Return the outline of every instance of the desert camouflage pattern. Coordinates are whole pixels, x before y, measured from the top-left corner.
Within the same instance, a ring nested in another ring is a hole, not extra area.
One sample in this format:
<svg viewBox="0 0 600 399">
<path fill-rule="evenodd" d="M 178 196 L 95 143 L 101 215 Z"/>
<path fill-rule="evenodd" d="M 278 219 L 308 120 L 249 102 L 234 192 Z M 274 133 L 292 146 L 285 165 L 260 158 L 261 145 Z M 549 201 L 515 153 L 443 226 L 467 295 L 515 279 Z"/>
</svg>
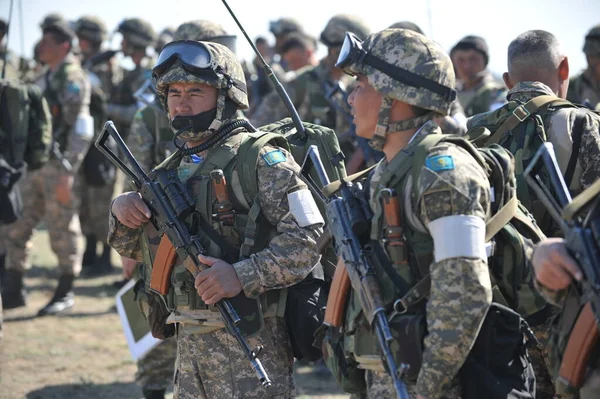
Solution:
<svg viewBox="0 0 600 399">
<path fill-rule="evenodd" d="M 506 89 L 504 83 L 494 78 L 490 71 L 487 70 L 483 72 L 483 77 L 479 84 L 469 89 L 463 87 L 462 82 L 458 81 L 456 86 L 457 88 L 457 98 L 464 110 L 467 117 L 486 112 L 492 111 L 505 103 Z"/>
<path fill-rule="evenodd" d="M 600 116 L 592 111 L 586 113 L 581 140 L 581 144 L 578 161 L 570 188 L 572 192 L 577 193 L 588 187 L 600 177 Z M 572 150 L 572 134 L 577 108 L 562 108 L 557 110 L 552 114 L 546 114 L 544 121 L 547 138 L 554 146 L 559 167 L 564 175 Z M 514 100 L 525 102 L 540 95 L 555 95 L 549 87 L 540 82 L 520 82 L 508 92 L 507 97 L 509 101 Z"/>
<path fill-rule="evenodd" d="M 600 81 L 596 80 L 593 72 L 588 68 L 570 80 L 567 97 L 569 101 L 579 104 L 584 104 L 595 110 L 600 111 Z"/>
<path fill-rule="evenodd" d="M 340 14 L 333 17 L 329 20 L 321 34 L 320 39 L 326 46 L 330 47 L 341 46 L 345 38 L 346 32 L 351 32 L 357 35 L 362 41 L 371 33 L 371 29 L 367 25 L 363 18 L 355 15 Z"/>
<path fill-rule="evenodd" d="M 142 47 L 150 46 L 156 39 L 156 34 L 150 23 L 139 18 L 130 18 L 122 21 L 116 30 L 125 36 L 130 44 Z"/>
<path fill-rule="evenodd" d="M 244 354 L 233 337 L 223 330 L 219 330 L 206 334 L 194 334 L 186 331 L 186 326 L 179 326 L 177 335 L 178 349 L 177 369 L 174 381 L 174 399 L 251 398 L 266 398 L 289 399 L 296 397 L 293 376 L 293 356 L 289 341 L 287 329 L 284 320 L 280 318 L 267 318 L 263 329 L 254 337 L 247 339 L 250 347 L 264 346 L 260 359 L 273 384 L 269 389 L 262 388 Z"/>
<path fill-rule="evenodd" d="M 195 21 L 186 22 L 180 25 L 176 30 L 174 34 L 173 40 L 184 40 L 207 41 L 214 37 L 226 35 L 227 33 L 225 29 L 221 25 L 211 21 L 205 20 L 193 20 Z"/>
<path fill-rule="evenodd" d="M 137 371 L 135 375 L 135 380 L 137 384 L 145 390 L 165 390 L 172 385 L 175 369 L 175 364 L 177 353 L 177 342 L 176 338 L 172 337 L 161 342 L 137 362 Z"/>
<path fill-rule="evenodd" d="M 457 257 L 430 264 L 431 293 L 426 306 L 426 311 L 428 334 L 425 338 L 422 369 L 419 374 L 415 389 L 421 395 L 428 398 L 437 398 L 453 389 L 453 381 L 476 339 L 492 299 L 491 283 L 486 260 Z M 485 220 L 489 213 L 490 199 L 490 186 L 485 172 L 480 166 L 464 149 L 444 142 L 430 149 L 430 156 L 452 156 L 455 168 L 436 172 L 424 166 L 421 171 L 417 195 L 413 200 L 412 207 L 419 221 L 426 227 L 433 220 L 452 215 L 466 215 L 479 217 Z M 379 192 L 385 185 L 381 178 L 388 165 L 385 159 L 376 167 L 371 183 L 370 205 L 376 215 L 380 211 Z M 411 143 L 395 156 L 407 157 L 422 138 L 429 134 L 441 134 L 441 129 L 431 120 L 421 128 Z M 404 194 L 399 192 L 399 197 L 404 198 Z"/>
<path fill-rule="evenodd" d="M 75 32 L 77 36 L 85 39 L 89 41 L 95 43 L 100 43 L 107 39 L 107 31 L 106 26 L 103 21 L 99 18 L 94 16 L 83 16 L 77 20 L 75 24 Z"/>
<path fill-rule="evenodd" d="M 405 69 L 450 88 L 455 88 L 455 73 L 450 58 L 441 46 L 430 39 L 416 32 L 403 29 L 386 29 L 369 36 L 363 43 L 363 48 L 375 56 L 395 66 Z M 372 86 L 386 97 L 436 112 L 442 115 L 448 115 L 451 104 L 450 100 L 428 90 L 406 85 L 397 81 L 380 71 L 366 64 L 353 64 L 349 68 L 353 73 L 365 75 Z"/>
</svg>

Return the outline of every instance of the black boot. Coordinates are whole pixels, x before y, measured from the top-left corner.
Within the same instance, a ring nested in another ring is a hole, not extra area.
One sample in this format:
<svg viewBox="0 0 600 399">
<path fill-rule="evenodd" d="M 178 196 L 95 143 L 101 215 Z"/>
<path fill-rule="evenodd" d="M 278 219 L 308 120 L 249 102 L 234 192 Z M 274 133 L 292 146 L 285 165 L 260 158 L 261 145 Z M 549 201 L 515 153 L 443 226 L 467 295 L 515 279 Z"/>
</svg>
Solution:
<svg viewBox="0 0 600 399">
<path fill-rule="evenodd" d="M 159 390 L 152 390 L 144 388 L 143 390 L 143 394 L 145 399 L 164 399 L 166 390 L 165 389 Z"/>
<path fill-rule="evenodd" d="M 26 296 L 23 284 L 23 274 L 17 271 L 9 269 L 5 271 L 2 281 L 2 293 L 1 295 L 3 308 L 6 310 L 26 306 Z"/>
<path fill-rule="evenodd" d="M 93 267 L 86 272 L 86 276 L 101 276 L 111 274 L 113 271 L 113 266 L 110 261 L 111 248 L 108 244 L 104 243 L 104 247 L 102 255 L 98 258 Z"/>
<path fill-rule="evenodd" d="M 6 267 L 5 263 L 6 259 L 6 254 L 2 254 L 1 256 L 0 254 L 0 292 L 2 292 L 2 281 L 5 279 Z"/>
<path fill-rule="evenodd" d="M 82 262 L 83 268 L 88 268 L 92 266 L 96 263 L 97 257 L 96 248 L 97 240 L 96 235 L 90 234 L 92 235 L 86 235 L 86 248 L 84 253 Z"/>
<path fill-rule="evenodd" d="M 48 304 L 38 312 L 38 316 L 53 315 L 59 314 L 63 312 L 71 310 L 74 305 L 74 295 L 72 291 L 74 276 L 72 275 L 62 275 L 59 279 L 59 283 L 54 295 Z"/>
</svg>

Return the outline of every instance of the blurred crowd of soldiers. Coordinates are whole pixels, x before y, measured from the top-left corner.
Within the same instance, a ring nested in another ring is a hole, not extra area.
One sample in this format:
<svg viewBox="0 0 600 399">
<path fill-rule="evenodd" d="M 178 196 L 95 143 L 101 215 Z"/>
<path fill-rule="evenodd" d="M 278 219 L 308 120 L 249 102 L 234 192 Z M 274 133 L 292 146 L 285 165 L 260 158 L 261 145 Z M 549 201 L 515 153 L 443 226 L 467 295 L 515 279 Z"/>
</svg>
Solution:
<svg viewBox="0 0 600 399">
<path fill-rule="evenodd" d="M 4 37 L 7 31 L 7 22 L 0 20 L 0 54 L 6 76 L 39 85 L 49 106 L 53 130 L 50 160 L 41 168 L 28 173 L 23 183 L 24 217 L 0 233 L 2 299 L 5 310 L 26 305 L 23 278 L 30 266 L 31 238 L 34 230 L 42 220 L 46 222 L 52 247 L 58 258 L 59 280 L 56 290 L 49 303 L 39 311 L 39 315 L 57 315 L 74 306 L 73 283 L 82 271 L 91 276 L 113 273 L 108 236 L 107 208 L 117 191 L 115 170 L 92 145 L 107 120 L 113 120 L 145 171 L 154 167 L 174 151 L 173 135 L 166 115 L 160 106 L 151 77 L 154 53 L 173 40 L 199 40 L 220 42 L 235 51 L 235 36 L 216 23 L 202 20 L 187 22 L 176 28 L 167 28 L 158 33 L 151 24 L 140 18 L 124 19 L 115 30 L 122 35 L 121 48 L 107 50 L 102 45 L 107 42 L 109 30 L 100 18 L 85 15 L 76 21 L 68 21 L 59 14 L 50 14 L 40 24 L 42 38 L 35 47 L 33 60 L 21 59 L 6 49 Z M 374 164 L 384 156 L 356 134 L 348 98 L 356 82 L 335 65 L 347 31 L 364 40 L 371 34 L 371 28 L 358 16 L 336 15 L 328 21 L 318 39 L 307 33 L 300 22 L 288 17 L 270 22 L 269 29 L 275 39 L 274 45 L 265 37 L 256 37 L 255 46 L 283 84 L 302 120 L 334 129 L 338 136 L 349 175 Z M 507 102 L 506 84 L 488 70 L 489 51 L 484 37 L 469 35 L 460 40 L 449 52 L 457 78 L 457 98 L 452 105 L 449 116 L 435 119 L 445 133 L 465 134 L 469 117 L 497 109 Z M 259 58 L 242 63 L 248 84 L 249 109 L 245 111 L 245 116 L 257 127 L 288 117 L 287 110 L 274 89 Z M 600 46 L 596 45 L 600 32 L 598 25 L 588 33 L 583 50 L 588 64 L 586 69 L 572 78 L 567 99 L 600 110 Z M 171 338 L 162 344 L 139 364 L 138 379 L 147 398 L 162 398 L 172 377 L 176 348 Z M 389 26 L 423 32 L 415 24 L 405 21 Z M 122 68 L 119 64 L 119 53 L 134 64 L 132 71 Z M 318 41 L 328 49 L 326 54 L 320 61 L 316 56 Z M 85 249 L 77 245 L 80 235 L 85 236 Z M 134 275 L 129 273 L 116 285 L 121 286 Z"/>
</svg>

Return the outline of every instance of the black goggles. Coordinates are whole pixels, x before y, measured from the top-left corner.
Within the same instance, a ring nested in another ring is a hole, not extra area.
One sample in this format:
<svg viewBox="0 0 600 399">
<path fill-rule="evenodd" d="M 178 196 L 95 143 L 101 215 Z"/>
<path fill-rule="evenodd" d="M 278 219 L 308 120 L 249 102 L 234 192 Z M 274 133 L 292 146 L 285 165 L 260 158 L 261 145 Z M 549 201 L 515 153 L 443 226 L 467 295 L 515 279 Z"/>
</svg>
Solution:
<svg viewBox="0 0 600 399">
<path fill-rule="evenodd" d="M 437 94 L 450 101 L 456 100 L 456 90 L 438 83 L 407 70 L 391 64 L 373 55 L 368 51 L 363 48 L 361 40 L 353 33 L 347 32 L 337 61 L 336 66 L 348 74 L 354 76 L 361 73 L 355 66 L 366 64 L 378 70 L 392 78 L 406 85 L 421 89 L 426 89 Z"/>
<path fill-rule="evenodd" d="M 181 62 L 184 68 L 193 71 L 202 71 L 208 69 L 211 65 L 212 57 L 206 46 L 200 42 L 188 40 L 181 40 L 168 43 L 163 48 L 159 54 L 157 61 L 152 71 L 153 77 L 158 78 L 177 60 Z"/>
</svg>

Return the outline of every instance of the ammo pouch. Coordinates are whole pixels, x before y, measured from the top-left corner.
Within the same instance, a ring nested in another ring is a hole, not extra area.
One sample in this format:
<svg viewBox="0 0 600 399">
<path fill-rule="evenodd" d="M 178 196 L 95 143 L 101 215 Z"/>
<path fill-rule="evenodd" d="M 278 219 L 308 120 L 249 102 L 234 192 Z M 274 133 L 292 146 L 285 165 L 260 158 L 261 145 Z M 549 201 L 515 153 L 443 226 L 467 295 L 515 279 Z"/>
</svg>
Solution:
<svg viewBox="0 0 600 399">
<path fill-rule="evenodd" d="M 527 323 L 520 315 L 509 308 L 496 303 L 492 303 L 473 347 L 459 373 L 463 399 L 518 399 L 535 398 L 535 377 L 527 351 L 528 341 L 535 342 L 534 336 Z"/>
<path fill-rule="evenodd" d="M 135 288 L 134 286 L 135 300 L 139 302 L 140 309 L 145 316 L 147 320 L 150 331 L 153 337 L 159 339 L 164 340 L 176 334 L 174 324 L 167 324 L 166 321 L 170 314 L 162 300 L 158 295 L 151 293 L 146 293 L 144 288 L 145 284 L 143 279 L 141 279 L 136 282 Z"/>
<path fill-rule="evenodd" d="M 25 162 L 21 162 L 13 167 L 4 159 L 0 157 L 0 225 L 13 223 L 22 216 L 23 208 L 23 204 L 19 185 L 16 183 L 22 179 L 26 172 L 27 166 Z"/>
<path fill-rule="evenodd" d="M 354 394 L 366 393 L 365 370 L 358 367 L 358 363 L 354 359 L 347 357 L 343 348 L 344 340 L 343 334 L 333 329 L 323 325 L 319 332 L 326 331 L 321 344 L 324 362 L 333 375 L 339 387 L 346 392 Z"/>
</svg>

